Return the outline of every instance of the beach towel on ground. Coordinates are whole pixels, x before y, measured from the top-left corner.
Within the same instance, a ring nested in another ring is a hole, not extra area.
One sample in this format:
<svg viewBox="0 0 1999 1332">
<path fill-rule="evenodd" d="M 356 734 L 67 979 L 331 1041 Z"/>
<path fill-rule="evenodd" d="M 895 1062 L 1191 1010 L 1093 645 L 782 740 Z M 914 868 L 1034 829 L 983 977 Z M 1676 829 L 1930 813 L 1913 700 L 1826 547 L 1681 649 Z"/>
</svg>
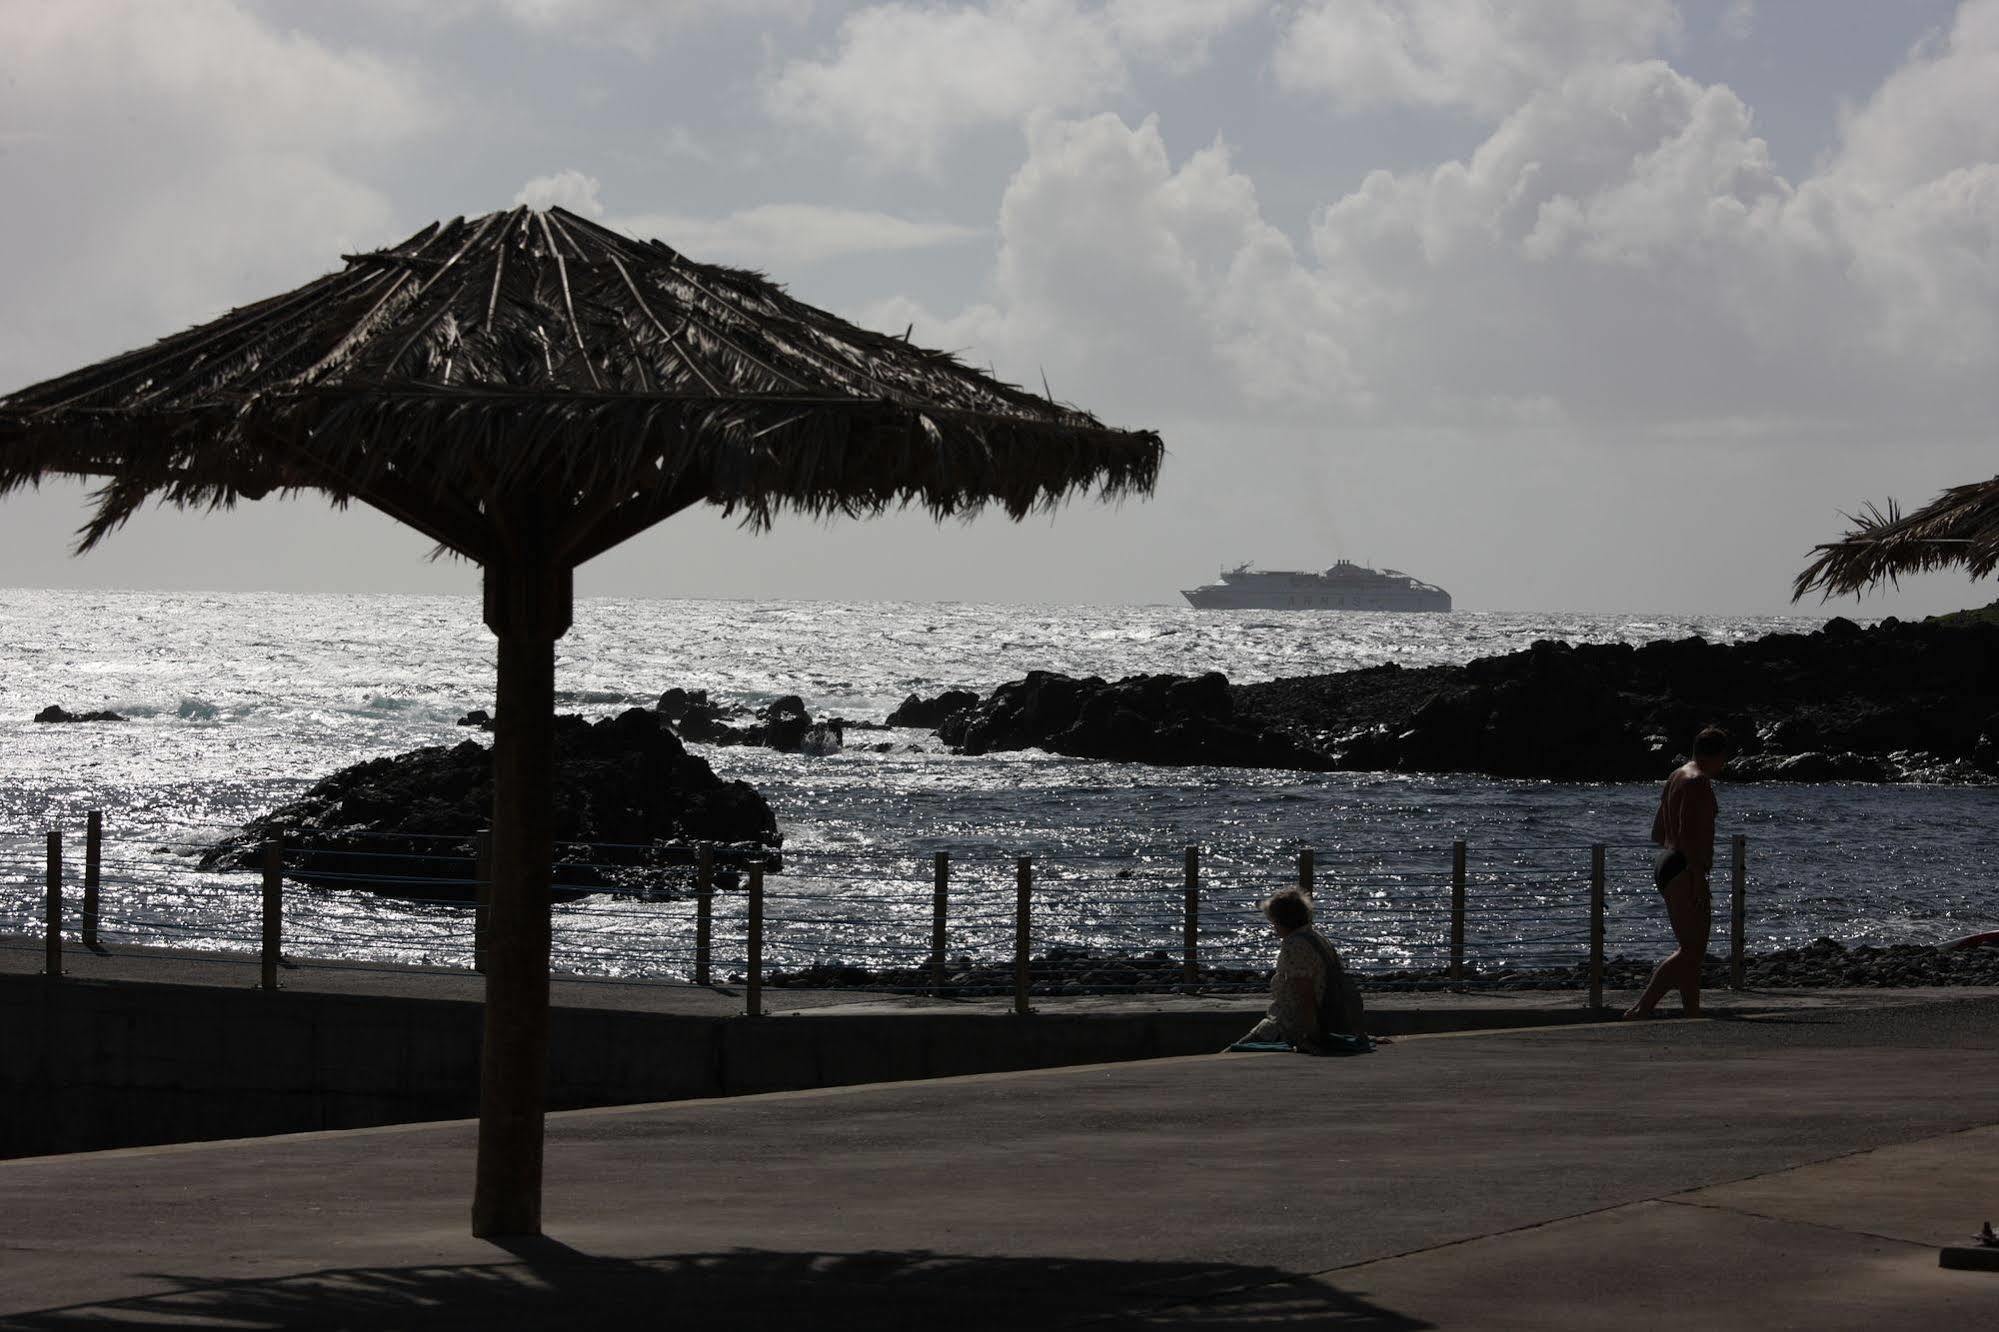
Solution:
<svg viewBox="0 0 1999 1332">
<path fill-rule="evenodd" d="M 1373 1038 L 1365 1035 L 1346 1035 L 1338 1033 L 1329 1033 L 1322 1037 L 1322 1048 L 1319 1053 L 1327 1055 L 1354 1055 L 1374 1052 L 1377 1047 Z"/>
<path fill-rule="evenodd" d="M 1327 1055 L 1354 1055 L 1374 1052 L 1377 1047 L 1373 1039 L 1366 1036 L 1347 1036 L 1335 1033 L 1322 1037 L 1322 1048 L 1315 1053 Z M 1285 1041 L 1270 1041 L 1245 1039 L 1228 1046 L 1226 1052 L 1295 1052 L 1297 1048 Z"/>
</svg>

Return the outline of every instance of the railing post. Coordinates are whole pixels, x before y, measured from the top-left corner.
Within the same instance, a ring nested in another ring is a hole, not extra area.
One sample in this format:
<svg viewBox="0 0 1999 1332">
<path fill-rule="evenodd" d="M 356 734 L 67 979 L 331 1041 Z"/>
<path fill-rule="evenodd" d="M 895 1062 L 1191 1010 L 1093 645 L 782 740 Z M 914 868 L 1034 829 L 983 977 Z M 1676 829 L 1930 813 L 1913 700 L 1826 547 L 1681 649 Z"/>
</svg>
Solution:
<svg viewBox="0 0 1999 1332">
<path fill-rule="evenodd" d="M 698 849 L 697 859 L 695 958 L 693 980 L 695 984 L 705 986 L 711 984 L 712 948 L 712 920 L 715 876 L 713 846 L 705 844 Z"/>
<path fill-rule="evenodd" d="M 1298 888 L 1309 897 L 1315 894 L 1315 851 L 1309 847 L 1299 851 L 1298 868 Z"/>
<path fill-rule="evenodd" d="M 1464 978 L 1464 961 L 1467 845 L 1465 841 L 1457 840 L 1453 845 L 1451 890 L 1450 953 L 1449 975 L 1452 982 L 1462 982 Z"/>
<path fill-rule="evenodd" d="M 472 909 L 472 970 L 479 972 L 486 970 L 486 937 L 494 912 L 494 829 L 481 827 L 472 837 L 472 899 L 479 904 Z"/>
<path fill-rule="evenodd" d="M 281 838 L 265 842 L 263 853 L 262 920 L 260 959 L 260 987 L 266 991 L 275 991 L 278 987 L 277 973 L 282 943 L 282 882 L 283 844 Z"/>
<path fill-rule="evenodd" d="M 44 974 L 52 979 L 60 977 L 63 971 L 61 926 L 62 916 L 62 856 L 61 833 L 52 829 L 47 835 L 46 891 L 45 910 L 45 963 Z"/>
<path fill-rule="evenodd" d="M 474 842 L 475 910 L 474 970 L 482 973 L 486 971 L 490 912 L 491 908 L 493 859 L 492 854 L 492 834 L 490 829 L 484 829 L 475 834 Z"/>
<path fill-rule="evenodd" d="M 1591 849 L 1589 1005 L 1593 1012 L 1601 1008 L 1603 999 L 1606 888 L 1606 846 L 1596 843 Z"/>
<path fill-rule="evenodd" d="M 1187 845 L 1184 855 L 1185 881 L 1185 904 L 1183 926 L 1183 988 L 1190 994 L 1198 988 L 1198 929 L 1200 886 L 1200 854 L 1198 845 Z"/>
<path fill-rule="evenodd" d="M 1732 836 L 1731 933 L 1729 987 L 1738 990 L 1744 988 L 1744 959 L 1746 924 L 1746 835 L 1739 834 Z"/>
<path fill-rule="evenodd" d="M 1014 1011 L 1016 1015 L 1028 1015 L 1032 1011 L 1029 1002 L 1030 982 L 1031 899 L 1033 874 L 1031 857 L 1020 857 L 1017 862 L 1017 884 L 1015 950 Z"/>
<path fill-rule="evenodd" d="M 90 810 L 87 815 L 81 942 L 85 948 L 96 949 L 99 945 L 102 814 L 100 810 Z"/>
<path fill-rule="evenodd" d="M 764 868 L 761 863 L 753 863 L 749 869 L 747 961 L 745 993 L 747 1017 L 762 1017 L 762 968 L 764 909 L 763 876 Z"/>
<path fill-rule="evenodd" d="M 949 871 L 949 852 L 937 851 L 933 858 L 933 903 L 930 962 L 932 985 L 938 998 L 945 995 L 945 953 L 946 949 Z"/>
</svg>

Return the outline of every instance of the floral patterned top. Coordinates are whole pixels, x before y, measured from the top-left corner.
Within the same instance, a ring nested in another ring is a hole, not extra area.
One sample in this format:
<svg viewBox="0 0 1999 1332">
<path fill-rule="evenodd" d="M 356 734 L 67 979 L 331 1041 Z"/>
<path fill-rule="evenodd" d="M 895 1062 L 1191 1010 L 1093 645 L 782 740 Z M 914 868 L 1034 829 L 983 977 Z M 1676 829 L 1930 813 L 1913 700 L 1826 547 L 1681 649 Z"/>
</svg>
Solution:
<svg viewBox="0 0 1999 1332">
<path fill-rule="evenodd" d="M 1303 1051 L 1319 1047 L 1319 999 L 1327 982 L 1327 953 L 1332 947 L 1315 929 L 1309 927 L 1294 932 L 1282 941 L 1272 980 L 1272 1002 L 1264 1019 L 1244 1040 L 1264 1042 L 1284 1041 Z M 1310 984 L 1307 992 L 1314 997 L 1308 1008 L 1301 1001 L 1298 982 L 1301 977 Z"/>
</svg>

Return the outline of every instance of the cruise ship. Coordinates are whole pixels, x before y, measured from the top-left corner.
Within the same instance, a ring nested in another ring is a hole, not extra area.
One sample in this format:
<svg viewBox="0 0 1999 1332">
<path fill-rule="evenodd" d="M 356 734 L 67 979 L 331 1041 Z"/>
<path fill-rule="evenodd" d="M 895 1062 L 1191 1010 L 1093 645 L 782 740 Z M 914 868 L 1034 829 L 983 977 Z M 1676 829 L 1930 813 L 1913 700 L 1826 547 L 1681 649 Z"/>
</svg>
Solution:
<svg viewBox="0 0 1999 1332">
<path fill-rule="evenodd" d="M 1181 593 L 1192 606 L 1206 609 L 1390 611 L 1451 611 L 1452 599 L 1448 591 L 1393 569 L 1377 570 L 1342 560 L 1322 573 L 1253 570 L 1247 563 L 1221 573 L 1220 581 Z"/>
</svg>

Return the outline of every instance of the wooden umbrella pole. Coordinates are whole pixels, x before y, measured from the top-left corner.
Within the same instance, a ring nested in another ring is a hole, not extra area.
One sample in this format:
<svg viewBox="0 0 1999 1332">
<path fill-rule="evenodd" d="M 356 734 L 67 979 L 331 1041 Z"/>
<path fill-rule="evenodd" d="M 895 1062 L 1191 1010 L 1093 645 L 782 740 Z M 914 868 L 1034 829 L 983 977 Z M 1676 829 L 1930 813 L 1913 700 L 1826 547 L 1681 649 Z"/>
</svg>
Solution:
<svg viewBox="0 0 1999 1332">
<path fill-rule="evenodd" d="M 488 569 L 486 615 L 499 640 L 494 739 L 494 808 L 492 826 L 492 878 L 481 1069 L 480 1123 L 472 1231 L 478 1237 L 540 1234 L 544 1111 L 547 1079 L 554 734 L 554 646 L 570 620 L 570 579 Z"/>
</svg>

